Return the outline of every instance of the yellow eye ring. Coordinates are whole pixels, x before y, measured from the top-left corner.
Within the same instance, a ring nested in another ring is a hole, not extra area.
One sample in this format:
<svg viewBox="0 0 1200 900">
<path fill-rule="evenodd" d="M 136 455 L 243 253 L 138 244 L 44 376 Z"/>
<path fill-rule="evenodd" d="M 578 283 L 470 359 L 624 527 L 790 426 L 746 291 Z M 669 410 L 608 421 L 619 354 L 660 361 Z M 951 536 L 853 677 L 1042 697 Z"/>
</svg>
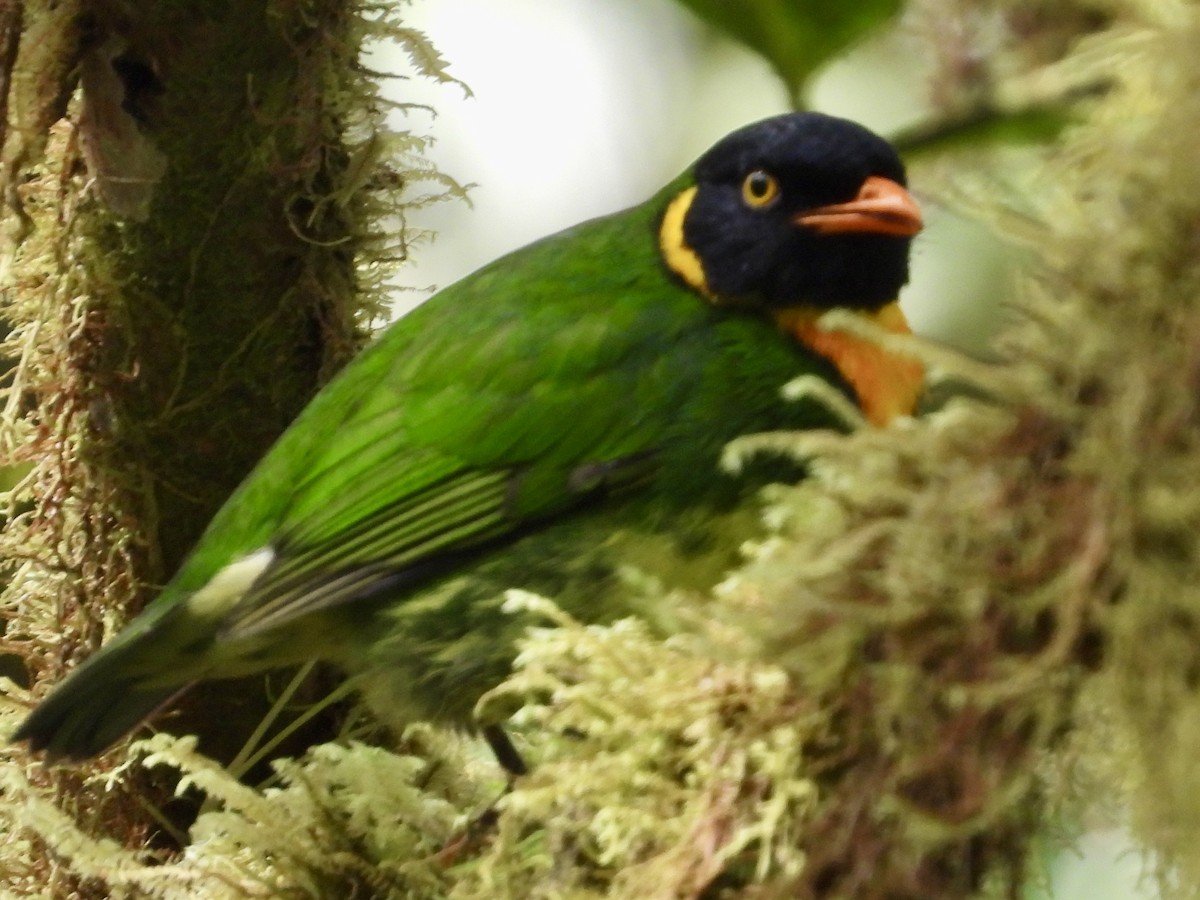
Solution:
<svg viewBox="0 0 1200 900">
<path fill-rule="evenodd" d="M 769 173 L 761 169 L 756 169 L 748 174 L 745 178 L 742 185 L 742 198 L 744 203 L 751 208 L 763 208 L 773 202 L 779 194 L 779 185 L 777 179 Z"/>
</svg>

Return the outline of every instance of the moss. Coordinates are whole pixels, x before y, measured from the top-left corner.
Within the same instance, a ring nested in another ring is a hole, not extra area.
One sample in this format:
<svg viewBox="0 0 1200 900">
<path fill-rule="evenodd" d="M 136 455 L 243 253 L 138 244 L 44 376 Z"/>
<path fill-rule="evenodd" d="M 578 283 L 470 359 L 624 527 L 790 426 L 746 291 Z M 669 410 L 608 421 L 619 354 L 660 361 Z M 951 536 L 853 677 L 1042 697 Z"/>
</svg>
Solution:
<svg viewBox="0 0 1200 900">
<path fill-rule="evenodd" d="M 7 525 L 0 540 L 6 570 L 4 651 L 23 663 L 22 681 L 43 686 L 113 633 L 180 561 L 218 505 L 321 384 L 360 346 L 386 301 L 385 270 L 405 253 L 408 236 L 393 226 L 409 181 L 437 181 L 443 193 L 456 187 L 425 164 L 407 165 L 423 139 L 384 131 L 376 81 L 357 65 L 363 40 L 400 31 L 383 6 L 263 1 L 245 3 L 27 3 L 12 12 L 21 25 L 4 55 L 8 121 L 3 137 L 6 354 L 11 360 L 0 439 L 6 465 L 26 465 L 28 473 L 7 495 Z M 56 796 L 88 832 L 112 834 L 135 848 L 160 830 L 142 798 L 165 803 L 164 786 L 132 771 L 110 781 L 36 768 L 11 792 L 34 799 Z M 74 884 L 65 832 L 32 841 L 34 869 L 48 892 L 105 895 L 102 872 L 91 872 L 98 885 Z M 220 707 L 213 696 L 201 697 L 186 722 L 203 729 L 210 752 L 231 758 L 221 723 L 249 714 L 247 734 L 267 703 Z M 6 702 L 11 717 L 29 702 L 29 691 L 10 684 Z M 435 78 L 448 78 L 414 34 Z"/>
<path fill-rule="evenodd" d="M 1056 149 L 1000 159 L 998 178 L 943 169 L 951 198 L 971 197 L 995 221 L 1041 251 L 1014 301 L 1014 323 L 997 341 L 998 362 L 986 367 L 930 349 L 929 362 L 969 382 L 988 402 L 958 400 L 921 422 L 886 433 L 799 437 L 793 451 L 817 457 L 811 481 L 778 497 L 780 532 L 725 588 L 743 650 L 785 665 L 837 735 L 826 749 L 842 764 L 820 782 L 822 799 L 802 840 L 813 852 L 795 890 L 800 896 L 953 897 L 1026 880 L 1029 857 L 1052 809 L 1078 819 L 1087 808 L 1127 804 L 1142 840 L 1159 855 L 1165 896 L 1197 895 L 1194 758 L 1196 617 L 1195 491 L 1197 334 L 1196 176 L 1192 150 L 1200 133 L 1196 62 L 1188 51 L 1200 22 L 1184 9 L 1127 4 L 1110 32 L 1085 43 L 1054 73 L 1060 83 L 1121 74 Z M 1073 777 L 1044 778 L 1047 765 L 1074 768 Z M 1093 785 L 1091 797 L 1073 787 L 1082 779 Z"/>
</svg>

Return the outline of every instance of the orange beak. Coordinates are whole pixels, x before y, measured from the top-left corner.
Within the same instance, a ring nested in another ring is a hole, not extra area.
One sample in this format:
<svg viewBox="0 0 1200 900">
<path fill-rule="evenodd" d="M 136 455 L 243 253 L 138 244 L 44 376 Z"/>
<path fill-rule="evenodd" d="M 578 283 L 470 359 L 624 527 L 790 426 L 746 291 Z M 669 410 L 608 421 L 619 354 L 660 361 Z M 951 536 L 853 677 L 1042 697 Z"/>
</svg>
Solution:
<svg viewBox="0 0 1200 900">
<path fill-rule="evenodd" d="M 847 233 L 871 233 L 910 237 L 922 230 L 923 220 L 917 203 L 908 191 L 895 181 L 879 176 L 869 176 L 863 184 L 856 197 L 848 202 L 817 207 L 805 211 L 792 218 L 793 224 L 824 234 Z"/>
</svg>

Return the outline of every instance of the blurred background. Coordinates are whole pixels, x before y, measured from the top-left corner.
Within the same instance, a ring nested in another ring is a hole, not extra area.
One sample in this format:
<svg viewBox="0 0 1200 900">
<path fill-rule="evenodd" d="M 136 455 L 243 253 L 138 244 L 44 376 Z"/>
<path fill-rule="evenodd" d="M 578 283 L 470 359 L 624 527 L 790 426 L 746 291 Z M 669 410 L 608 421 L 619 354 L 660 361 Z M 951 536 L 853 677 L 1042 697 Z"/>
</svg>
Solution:
<svg viewBox="0 0 1200 900">
<path fill-rule="evenodd" d="M 402 75 L 412 69 L 402 50 L 379 46 L 372 67 L 400 76 L 387 85 L 391 98 L 410 107 L 395 112 L 395 129 L 428 135 L 434 143 L 428 155 L 440 171 L 468 188 L 469 203 L 453 199 L 410 212 L 406 225 L 421 235 L 401 272 L 395 307 L 398 314 L 501 254 L 579 221 L 639 203 L 732 128 L 793 108 L 793 95 L 768 61 L 670 0 L 414 0 L 404 17 L 407 24 L 427 34 L 463 87 Z M 928 227 L 915 245 L 913 278 L 901 301 L 916 332 L 980 354 L 1004 316 L 1004 301 L 1019 271 L 1020 254 L 968 215 L 936 203 L 919 166 L 911 172 L 913 188 L 926 210 Z M 931 116 L 931 62 L 923 62 L 923 45 L 902 25 L 874 32 L 820 68 L 804 85 L 804 106 L 857 120 L 885 135 L 895 134 Z M 1070 900 L 1135 900 L 1157 896 L 1141 879 L 1145 863 L 1118 826 L 1100 822 L 1069 851 L 1047 850 L 1051 885 L 1028 896 Z"/>
</svg>

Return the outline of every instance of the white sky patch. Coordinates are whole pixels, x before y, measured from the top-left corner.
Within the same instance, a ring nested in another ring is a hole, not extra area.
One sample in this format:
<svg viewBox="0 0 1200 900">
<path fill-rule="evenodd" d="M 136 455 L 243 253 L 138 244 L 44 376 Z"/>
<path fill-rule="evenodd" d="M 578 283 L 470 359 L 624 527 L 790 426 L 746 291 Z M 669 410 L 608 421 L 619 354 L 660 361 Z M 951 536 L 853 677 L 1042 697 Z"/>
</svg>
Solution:
<svg viewBox="0 0 1200 900">
<path fill-rule="evenodd" d="M 441 169 L 464 183 L 474 183 L 471 208 L 462 203 L 444 203 L 413 215 L 412 224 L 444 233 L 448 238 L 418 248 L 415 261 L 401 275 L 406 285 L 443 287 L 501 254 L 580 221 L 641 202 L 687 162 L 679 152 L 692 71 L 699 62 L 698 28 L 676 4 L 655 0 L 417 0 L 405 14 L 405 22 L 425 32 L 475 95 L 465 99 L 458 88 L 407 79 L 384 86 L 395 99 L 430 103 L 438 112 L 432 124 L 418 112 L 396 125 L 434 134 L 438 142 L 430 155 Z M 402 59 L 390 64 L 381 51 L 382 67 L 404 71 Z"/>
</svg>

